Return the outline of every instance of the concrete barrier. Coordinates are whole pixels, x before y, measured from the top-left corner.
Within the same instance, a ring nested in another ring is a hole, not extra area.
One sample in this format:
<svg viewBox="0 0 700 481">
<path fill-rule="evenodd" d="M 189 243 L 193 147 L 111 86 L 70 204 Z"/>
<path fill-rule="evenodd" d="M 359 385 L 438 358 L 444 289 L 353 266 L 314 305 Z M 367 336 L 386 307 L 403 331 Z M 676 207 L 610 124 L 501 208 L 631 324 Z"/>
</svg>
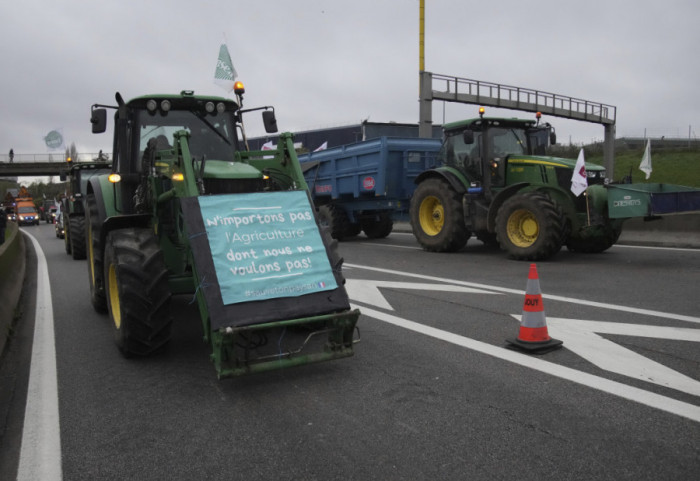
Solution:
<svg viewBox="0 0 700 481">
<path fill-rule="evenodd" d="M 8 222 L 8 228 L 5 241 L 0 247 L 0 354 L 2 354 L 10 334 L 15 311 L 19 303 L 25 276 L 25 269 L 26 247 L 24 238 L 15 222 Z"/>
<path fill-rule="evenodd" d="M 659 246 L 689 248 L 700 248 L 700 214 L 679 214 L 677 215 L 666 215 L 657 220 L 647 221 L 641 218 L 635 218 L 626 220 L 623 225 L 623 230 L 619 240 L 619 244 Z"/>
</svg>

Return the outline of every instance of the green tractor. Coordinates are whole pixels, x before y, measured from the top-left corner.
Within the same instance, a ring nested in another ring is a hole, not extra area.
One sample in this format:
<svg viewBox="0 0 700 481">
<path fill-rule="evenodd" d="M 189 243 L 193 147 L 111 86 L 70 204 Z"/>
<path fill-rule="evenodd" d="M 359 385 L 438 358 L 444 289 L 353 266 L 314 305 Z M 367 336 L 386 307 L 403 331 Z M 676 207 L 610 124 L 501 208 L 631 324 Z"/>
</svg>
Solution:
<svg viewBox="0 0 700 481">
<path fill-rule="evenodd" d="M 472 234 L 486 244 L 497 245 L 516 260 L 543 260 L 555 255 L 565 244 L 571 251 L 602 252 L 616 243 L 621 232 L 623 219 L 609 219 L 604 167 L 592 164 L 585 165 L 588 187 L 584 195 L 575 196 L 570 189 L 576 161 L 545 156 L 546 147 L 557 142 L 553 127 L 547 123 L 540 124 L 540 116 L 535 120 L 485 118 L 482 111 L 479 118 L 444 125 L 444 141 L 439 154 L 439 167 L 422 173 L 416 179 L 417 186 L 411 201 L 410 214 L 413 234 L 425 250 L 437 252 L 457 251 L 464 247 Z"/>
<path fill-rule="evenodd" d="M 62 181 L 68 181 L 66 196 L 61 200 L 61 207 L 63 215 L 64 234 L 63 238 L 66 253 L 72 255 L 74 260 L 86 259 L 85 220 L 85 211 L 84 199 L 88 182 L 91 177 L 97 175 L 103 175 L 111 171 L 111 163 L 101 152 L 92 162 L 78 162 L 69 164 L 67 172 L 62 172 L 60 177 Z"/>
<path fill-rule="evenodd" d="M 242 110 L 243 86 L 237 82 L 234 99 L 196 95 L 190 90 L 177 95 L 149 95 L 125 102 L 118 92 L 115 106 L 93 104 L 91 121 L 94 134 L 106 131 L 108 108 L 116 109 L 115 118 L 112 173 L 90 177 L 86 194 L 88 275 L 92 305 L 97 311 L 109 313 L 117 346 L 125 356 L 145 356 L 159 351 L 170 342 L 172 325 L 171 308 L 176 296 L 196 306 L 218 378 L 227 377 L 352 356 L 359 311 L 350 307 L 335 241 L 320 228 L 289 132 L 281 134 L 276 151 L 249 151 L 242 117 L 244 113 L 260 109 L 267 132 L 277 132 L 273 107 Z"/>
</svg>

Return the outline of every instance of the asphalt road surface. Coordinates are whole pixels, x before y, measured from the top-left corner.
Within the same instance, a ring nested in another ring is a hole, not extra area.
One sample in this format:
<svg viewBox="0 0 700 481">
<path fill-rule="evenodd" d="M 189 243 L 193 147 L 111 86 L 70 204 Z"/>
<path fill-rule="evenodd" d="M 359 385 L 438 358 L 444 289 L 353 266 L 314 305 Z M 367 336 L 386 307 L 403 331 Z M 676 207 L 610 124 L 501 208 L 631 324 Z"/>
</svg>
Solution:
<svg viewBox="0 0 700 481">
<path fill-rule="evenodd" d="M 340 244 L 350 298 L 363 313 L 359 323 L 361 339 L 352 358 L 240 378 L 217 381 L 202 335 L 198 313 L 187 297 L 174 298 L 174 337 L 166 353 L 147 359 L 123 359 L 114 345 L 107 316 L 94 312 L 89 301 L 86 261 L 72 261 L 49 225 L 24 229 L 35 238 L 43 253 L 31 254 L 26 292 L 24 314 L 0 371 L 3 435 L 0 446 L 0 479 L 59 479 L 70 480 L 272 480 L 651 479 L 697 480 L 700 476 L 700 250 L 616 246 L 600 255 L 572 254 L 565 249 L 551 261 L 536 263 L 550 336 L 564 341 L 563 348 L 541 355 L 527 354 L 505 347 L 518 333 L 530 263 L 514 261 L 474 240 L 460 253 L 438 254 L 421 251 L 410 234 L 395 233 L 377 242 L 362 237 Z M 32 366 L 43 366 L 42 387 L 29 377 Z M 48 286 L 41 279 L 42 256 L 48 267 Z M 51 349 L 55 349 L 55 374 L 51 374 Z"/>
</svg>

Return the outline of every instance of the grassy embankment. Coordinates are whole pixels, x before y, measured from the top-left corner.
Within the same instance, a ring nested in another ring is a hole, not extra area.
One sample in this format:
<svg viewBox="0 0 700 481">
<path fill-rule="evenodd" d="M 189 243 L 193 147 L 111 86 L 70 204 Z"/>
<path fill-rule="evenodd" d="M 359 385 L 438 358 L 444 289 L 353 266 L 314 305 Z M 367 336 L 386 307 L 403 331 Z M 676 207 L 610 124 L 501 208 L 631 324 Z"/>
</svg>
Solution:
<svg viewBox="0 0 700 481">
<path fill-rule="evenodd" d="M 615 156 L 615 165 L 613 181 L 621 181 L 624 176 L 631 174 L 633 183 L 663 183 L 681 185 L 700 188 L 700 150 L 680 150 L 670 149 L 668 150 L 651 151 L 652 172 L 650 178 L 646 181 L 645 173 L 638 169 L 643 155 L 643 150 L 626 150 L 622 152 L 618 151 Z M 603 165 L 603 154 L 588 154 L 585 147 L 586 161 Z"/>
</svg>

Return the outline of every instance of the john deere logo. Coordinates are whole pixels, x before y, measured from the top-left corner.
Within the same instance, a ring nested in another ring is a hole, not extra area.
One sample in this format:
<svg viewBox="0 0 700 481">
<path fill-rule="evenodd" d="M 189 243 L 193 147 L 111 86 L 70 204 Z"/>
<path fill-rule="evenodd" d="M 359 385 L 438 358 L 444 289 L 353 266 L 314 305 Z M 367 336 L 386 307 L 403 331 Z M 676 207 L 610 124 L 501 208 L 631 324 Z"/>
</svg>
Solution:
<svg viewBox="0 0 700 481">
<path fill-rule="evenodd" d="M 49 132 L 44 139 L 47 147 L 51 149 L 55 149 L 60 148 L 63 144 L 63 139 L 61 133 L 55 130 Z"/>
</svg>

